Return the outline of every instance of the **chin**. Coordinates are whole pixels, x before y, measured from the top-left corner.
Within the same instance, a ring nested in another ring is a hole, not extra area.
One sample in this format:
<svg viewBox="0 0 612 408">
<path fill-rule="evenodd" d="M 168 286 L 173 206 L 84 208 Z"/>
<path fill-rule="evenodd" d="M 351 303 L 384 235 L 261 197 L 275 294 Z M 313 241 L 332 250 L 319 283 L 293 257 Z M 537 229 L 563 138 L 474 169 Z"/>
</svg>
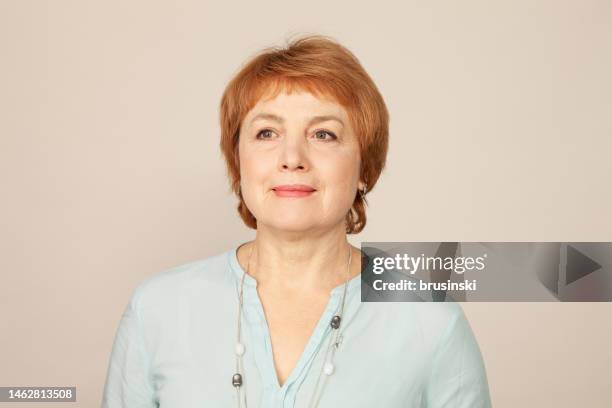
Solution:
<svg viewBox="0 0 612 408">
<path fill-rule="evenodd" d="M 306 220 L 298 216 L 282 219 L 276 218 L 270 222 L 265 223 L 270 227 L 279 230 L 289 232 L 295 232 L 306 231 L 317 227 L 320 225 L 314 221 L 316 220 Z"/>
</svg>

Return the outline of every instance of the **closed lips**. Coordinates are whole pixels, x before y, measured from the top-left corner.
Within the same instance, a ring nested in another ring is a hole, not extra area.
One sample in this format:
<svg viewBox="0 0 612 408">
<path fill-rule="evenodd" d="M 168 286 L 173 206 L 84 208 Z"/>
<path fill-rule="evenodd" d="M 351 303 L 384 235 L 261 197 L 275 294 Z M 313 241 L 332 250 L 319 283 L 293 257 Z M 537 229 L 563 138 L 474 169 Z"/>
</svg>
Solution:
<svg viewBox="0 0 612 408">
<path fill-rule="evenodd" d="M 310 192 L 315 191 L 315 189 L 309 186 L 305 185 L 283 185 L 281 186 L 277 186 L 273 188 L 273 190 L 278 191 L 299 191 Z"/>
</svg>

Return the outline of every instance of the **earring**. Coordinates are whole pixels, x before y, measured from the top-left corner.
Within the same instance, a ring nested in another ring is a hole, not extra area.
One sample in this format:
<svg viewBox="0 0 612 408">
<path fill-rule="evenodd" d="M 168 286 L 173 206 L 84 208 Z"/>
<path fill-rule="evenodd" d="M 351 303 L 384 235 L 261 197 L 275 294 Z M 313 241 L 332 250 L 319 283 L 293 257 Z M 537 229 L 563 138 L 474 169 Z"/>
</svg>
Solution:
<svg viewBox="0 0 612 408">
<path fill-rule="evenodd" d="M 360 190 L 360 194 L 363 200 L 363 198 L 364 198 L 367 191 L 367 184 L 364 183 L 364 185 L 363 189 Z"/>
</svg>

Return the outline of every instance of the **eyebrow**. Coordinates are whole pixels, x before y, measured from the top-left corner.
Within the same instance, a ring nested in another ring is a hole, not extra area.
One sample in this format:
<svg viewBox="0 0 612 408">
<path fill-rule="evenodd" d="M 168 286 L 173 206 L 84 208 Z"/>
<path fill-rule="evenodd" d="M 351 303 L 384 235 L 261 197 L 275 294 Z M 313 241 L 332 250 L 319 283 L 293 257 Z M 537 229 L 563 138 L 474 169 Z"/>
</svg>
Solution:
<svg viewBox="0 0 612 408">
<path fill-rule="evenodd" d="M 311 117 L 308 123 L 308 127 L 316 123 L 333 120 L 339 122 L 344 127 L 344 122 L 336 116 L 332 115 L 320 115 Z M 277 115 L 269 113 L 259 113 L 251 119 L 250 123 L 252 123 L 259 119 L 266 119 L 270 120 L 275 121 L 281 124 L 284 124 L 285 120 L 281 117 Z"/>
</svg>

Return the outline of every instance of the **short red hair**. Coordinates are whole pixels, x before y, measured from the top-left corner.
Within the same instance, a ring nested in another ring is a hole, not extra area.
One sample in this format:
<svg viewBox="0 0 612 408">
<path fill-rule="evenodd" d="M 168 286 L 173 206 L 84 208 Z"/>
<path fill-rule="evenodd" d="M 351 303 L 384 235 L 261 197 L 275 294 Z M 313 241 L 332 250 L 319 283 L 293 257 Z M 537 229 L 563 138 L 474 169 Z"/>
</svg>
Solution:
<svg viewBox="0 0 612 408">
<path fill-rule="evenodd" d="M 257 229 L 257 221 L 246 206 L 240 191 L 240 174 L 238 150 L 239 132 L 243 119 L 261 97 L 269 93 L 272 98 L 282 90 L 289 92 L 295 89 L 309 92 L 318 97 L 331 98 L 346 109 L 359 142 L 361 159 L 360 179 L 367 184 L 366 193 L 374 187 L 385 165 L 388 146 L 389 115 L 383 99 L 375 84 L 356 58 L 349 50 L 327 36 L 313 35 L 291 40 L 285 48 L 268 47 L 250 59 L 228 84 L 223 94 L 220 105 L 221 149 L 225 158 L 231 189 L 240 200 L 237 209 L 242 219 L 249 228 Z M 353 205 L 346 216 L 347 234 L 357 234 L 364 228 L 366 223 L 365 198 L 357 191 Z"/>
</svg>

